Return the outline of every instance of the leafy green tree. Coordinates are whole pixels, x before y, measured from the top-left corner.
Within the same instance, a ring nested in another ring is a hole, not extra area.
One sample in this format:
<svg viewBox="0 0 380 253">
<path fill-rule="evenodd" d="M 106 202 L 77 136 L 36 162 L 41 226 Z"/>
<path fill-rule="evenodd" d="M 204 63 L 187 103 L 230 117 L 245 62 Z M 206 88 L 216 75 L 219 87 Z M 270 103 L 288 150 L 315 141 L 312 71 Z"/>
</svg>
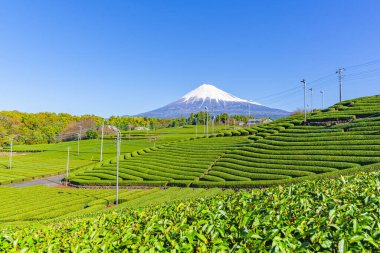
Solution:
<svg viewBox="0 0 380 253">
<path fill-rule="evenodd" d="M 94 139 L 98 138 L 98 133 L 95 131 L 91 129 L 89 129 L 88 131 L 87 129 L 86 136 L 88 139 Z"/>
</svg>

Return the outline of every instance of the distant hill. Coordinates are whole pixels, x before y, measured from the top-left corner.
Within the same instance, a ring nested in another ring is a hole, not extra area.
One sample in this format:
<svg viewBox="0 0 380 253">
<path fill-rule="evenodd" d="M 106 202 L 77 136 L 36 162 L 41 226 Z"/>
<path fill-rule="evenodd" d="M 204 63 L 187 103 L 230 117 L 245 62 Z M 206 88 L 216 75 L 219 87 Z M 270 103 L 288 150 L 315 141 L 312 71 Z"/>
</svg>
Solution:
<svg viewBox="0 0 380 253">
<path fill-rule="evenodd" d="M 163 118 L 174 118 L 182 116 L 187 117 L 192 113 L 196 113 L 200 111 L 206 111 L 206 106 L 211 115 L 215 115 L 224 113 L 228 113 L 230 115 L 247 115 L 249 114 L 257 118 L 267 117 L 278 118 L 288 116 L 290 113 L 284 110 L 267 107 L 255 102 L 250 101 L 239 98 L 215 87 L 215 86 L 208 84 L 202 84 L 202 85 L 186 94 L 178 100 L 163 107 L 147 112 L 136 115 L 137 116 L 141 116 Z"/>
</svg>

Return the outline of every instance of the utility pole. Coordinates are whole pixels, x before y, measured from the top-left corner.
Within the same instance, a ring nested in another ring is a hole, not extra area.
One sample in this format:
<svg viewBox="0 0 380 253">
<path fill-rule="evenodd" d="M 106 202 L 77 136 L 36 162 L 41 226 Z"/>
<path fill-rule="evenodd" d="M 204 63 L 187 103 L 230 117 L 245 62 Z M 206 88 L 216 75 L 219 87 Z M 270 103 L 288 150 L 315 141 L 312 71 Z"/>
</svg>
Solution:
<svg viewBox="0 0 380 253">
<path fill-rule="evenodd" d="M 103 156 L 102 158 L 103 150 L 103 146 L 104 132 L 104 121 L 102 122 L 101 137 L 101 144 L 100 157 L 100 161 L 101 163 Z"/>
<path fill-rule="evenodd" d="M 10 139 L 10 154 L 9 165 L 9 169 L 13 168 L 12 167 L 13 150 L 13 140 L 11 136 Z"/>
<path fill-rule="evenodd" d="M 81 134 L 77 133 L 77 155 L 79 158 L 80 148 L 80 135 Z"/>
<path fill-rule="evenodd" d="M 131 126 L 129 122 L 128 126 L 129 134 L 128 138 L 130 141 L 131 135 Z"/>
<path fill-rule="evenodd" d="M 206 136 L 208 139 L 208 107 L 207 106 L 205 107 L 206 113 Z"/>
<path fill-rule="evenodd" d="M 214 134 L 214 120 L 215 120 L 214 116 L 215 115 L 211 116 L 212 124 L 212 134 Z"/>
<path fill-rule="evenodd" d="M 117 206 L 119 202 L 119 168 L 120 150 L 120 146 L 121 134 L 120 130 L 117 129 L 117 156 L 116 161 L 117 165 L 116 178 L 116 200 L 115 202 Z"/>
<path fill-rule="evenodd" d="M 78 140 L 77 147 L 77 155 L 79 158 L 80 148 L 80 142 L 81 138 L 82 126 L 79 126 Z"/>
<path fill-rule="evenodd" d="M 313 110 L 313 88 L 308 89 L 310 90 L 311 94 L 310 111 L 312 112 Z"/>
<path fill-rule="evenodd" d="M 342 83 L 343 75 L 343 71 L 345 71 L 345 68 L 340 68 L 335 72 L 339 75 L 339 79 L 340 95 L 340 103 L 342 100 Z"/>
<path fill-rule="evenodd" d="M 320 91 L 322 99 L 322 110 L 324 107 L 324 91 Z"/>
<path fill-rule="evenodd" d="M 70 147 L 68 147 L 67 155 L 67 159 L 66 172 L 66 187 L 68 186 L 69 174 L 69 170 L 70 154 Z"/>
<path fill-rule="evenodd" d="M 306 80 L 304 79 L 299 82 L 303 83 L 304 91 L 304 120 L 306 123 Z"/>
<path fill-rule="evenodd" d="M 212 124 L 212 134 L 214 134 L 214 123 L 215 119 L 214 112 L 214 107 L 212 107 L 212 114 L 211 118 Z"/>
<path fill-rule="evenodd" d="M 196 127 L 196 139 L 198 136 L 198 124 L 197 126 L 198 119 L 199 118 L 195 117 Z"/>
</svg>

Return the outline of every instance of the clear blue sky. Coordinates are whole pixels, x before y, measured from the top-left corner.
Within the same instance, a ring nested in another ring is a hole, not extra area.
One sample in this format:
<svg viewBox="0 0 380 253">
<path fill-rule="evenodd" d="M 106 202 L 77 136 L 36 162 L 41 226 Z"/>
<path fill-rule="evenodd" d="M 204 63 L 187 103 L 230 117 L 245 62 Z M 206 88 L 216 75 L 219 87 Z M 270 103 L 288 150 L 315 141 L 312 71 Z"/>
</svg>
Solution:
<svg viewBox="0 0 380 253">
<path fill-rule="evenodd" d="M 143 1 L 48 0 L 40 1 L 1 0 L 0 5 L 0 110 L 68 112 L 74 114 L 96 114 L 102 116 L 134 114 L 157 108 L 175 100 L 202 83 L 209 83 L 242 98 L 255 100 L 268 106 L 292 110 L 303 106 L 302 78 L 311 81 L 332 74 L 326 78 L 314 83 L 316 92 L 325 89 L 326 105 L 334 104 L 338 98 L 338 80 L 334 72 L 340 66 L 347 68 L 343 95 L 345 99 L 367 95 L 380 94 L 380 60 L 380 38 L 380 1 L 351 0 L 337 1 L 223 1 L 219 0 L 165 1 Z M 294 89 L 274 97 L 270 95 L 289 89 Z M 314 104 L 320 106 L 320 97 L 317 93 Z M 368 62 L 372 64 L 359 65 Z"/>
</svg>

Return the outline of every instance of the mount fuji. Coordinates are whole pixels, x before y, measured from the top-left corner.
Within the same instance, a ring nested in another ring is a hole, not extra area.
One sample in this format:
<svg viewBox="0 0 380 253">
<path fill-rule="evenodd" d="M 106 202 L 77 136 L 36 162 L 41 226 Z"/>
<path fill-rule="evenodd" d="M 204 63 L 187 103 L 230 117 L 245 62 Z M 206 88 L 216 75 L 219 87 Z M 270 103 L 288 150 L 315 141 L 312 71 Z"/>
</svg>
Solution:
<svg viewBox="0 0 380 253">
<path fill-rule="evenodd" d="M 256 118 L 270 117 L 271 118 L 278 118 L 288 116 L 290 113 L 284 110 L 267 107 L 255 102 L 239 98 L 212 85 L 208 84 L 202 84 L 197 88 L 187 93 L 183 97 L 176 101 L 158 109 L 136 115 L 137 116 L 141 116 L 161 118 L 174 118 L 182 116 L 187 117 L 192 113 L 196 113 L 200 111 L 206 111 L 206 106 L 211 115 L 215 115 L 224 113 L 228 113 L 230 115 L 250 115 Z"/>
</svg>

